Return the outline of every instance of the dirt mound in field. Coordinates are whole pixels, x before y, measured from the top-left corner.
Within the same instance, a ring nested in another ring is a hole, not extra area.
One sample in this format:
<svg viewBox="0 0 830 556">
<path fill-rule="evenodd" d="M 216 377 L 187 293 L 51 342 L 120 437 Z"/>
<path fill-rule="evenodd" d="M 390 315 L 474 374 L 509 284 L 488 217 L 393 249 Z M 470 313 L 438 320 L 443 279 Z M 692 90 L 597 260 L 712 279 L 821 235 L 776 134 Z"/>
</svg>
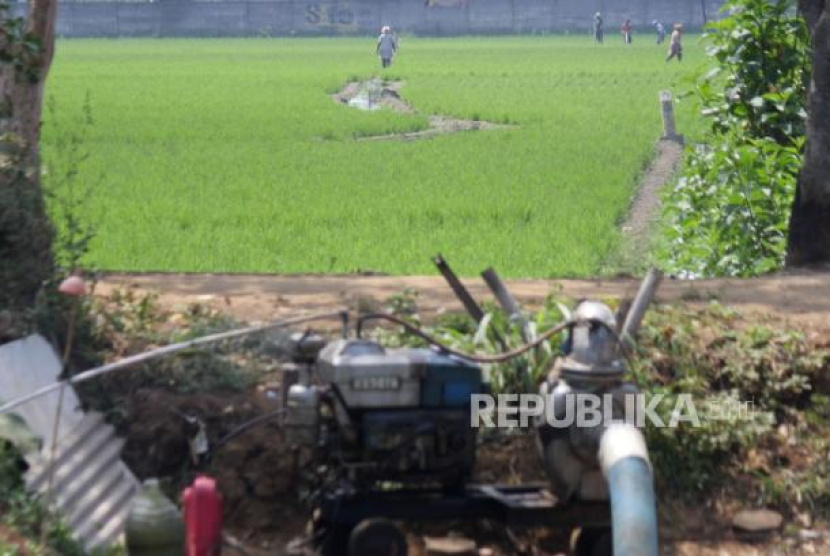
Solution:
<svg viewBox="0 0 830 556">
<path fill-rule="evenodd" d="M 378 80 L 372 80 L 361 82 L 350 82 L 343 89 L 331 96 L 336 102 L 364 110 L 373 110 L 383 108 L 388 108 L 397 112 L 411 114 L 416 112 L 413 107 L 403 100 L 399 92 L 404 82 L 382 82 Z"/>
<path fill-rule="evenodd" d="M 374 79 L 368 81 L 348 83 L 341 91 L 332 95 L 333 101 L 363 110 L 374 110 L 382 108 L 387 108 L 400 113 L 417 114 L 416 110 L 401 97 L 400 90 L 404 83 L 401 81 L 387 82 Z M 429 129 L 415 132 L 387 134 L 362 137 L 358 140 L 411 140 L 431 138 L 437 135 L 467 131 L 510 129 L 517 126 L 478 120 L 468 120 L 438 115 L 429 115 Z"/>
<path fill-rule="evenodd" d="M 199 393 L 189 395 L 175 394 L 163 390 L 140 389 L 132 397 L 128 406 L 129 419 L 125 433 L 128 439 L 123 452 L 124 459 L 139 478 L 170 476 L 190 465 L 195 467 L 195 463 L 191 462 L 190 441 L 198 432 L 198 425 L 187 421 L 191 418 L 203 422 L 211 445 L 240 423 L 262 413 L 266 408 L 263 403 L 254 396 L 243 394 Z"/>
</svg>

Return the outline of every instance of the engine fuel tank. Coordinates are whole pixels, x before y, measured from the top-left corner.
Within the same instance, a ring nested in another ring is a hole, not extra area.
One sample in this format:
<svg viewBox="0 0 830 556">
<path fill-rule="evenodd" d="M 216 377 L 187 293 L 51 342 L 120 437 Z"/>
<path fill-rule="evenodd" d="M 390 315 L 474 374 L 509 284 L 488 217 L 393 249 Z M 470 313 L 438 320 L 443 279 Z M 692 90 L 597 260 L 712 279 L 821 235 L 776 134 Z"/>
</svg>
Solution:
<svg viewBox="0 0 830 556">
<path fill-rule="evenodd" d="M 486 391 L 481 369 L 470 362 L 429 349 L 409 348 L 388 350 L 374 342 L 363 340 L 341 340 L 332 343 L 322 350 L 319 356 L 317 366 L 319 374 L 323 380 L 337 385 L 347 405 L 352 409 L 371 408 L 469 408 L 471 395 Z"/>
</svg>

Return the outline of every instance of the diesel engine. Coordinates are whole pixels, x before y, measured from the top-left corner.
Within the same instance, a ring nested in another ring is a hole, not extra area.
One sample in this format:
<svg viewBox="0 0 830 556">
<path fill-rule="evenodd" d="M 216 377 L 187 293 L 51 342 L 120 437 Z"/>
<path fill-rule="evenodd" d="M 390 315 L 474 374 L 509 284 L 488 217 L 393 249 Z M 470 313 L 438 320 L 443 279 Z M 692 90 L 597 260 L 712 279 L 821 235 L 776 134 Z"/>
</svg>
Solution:
<svg viewBox="0 0 830 556">
<path fill-rule="evenodd" d="M 476 429 L 470 424 L 470 396 L 485 391 L 482 371 L 478 366 L 431 349 L 387 349 L 375 342 L 361 339 L 338 340 L 324 346 L 319 337 L 294 338 L 294 361 L 300 368 L 300 382 L 288 388 L 285 427 L 288 443 L 316 453 L 315 460 L 326 459 L 347 475 L 348 481 L 359 488 L 369 488 L 381 482 L 449 487 L 461 486 L 472 473 L 476 451 Z"/>
</svg>

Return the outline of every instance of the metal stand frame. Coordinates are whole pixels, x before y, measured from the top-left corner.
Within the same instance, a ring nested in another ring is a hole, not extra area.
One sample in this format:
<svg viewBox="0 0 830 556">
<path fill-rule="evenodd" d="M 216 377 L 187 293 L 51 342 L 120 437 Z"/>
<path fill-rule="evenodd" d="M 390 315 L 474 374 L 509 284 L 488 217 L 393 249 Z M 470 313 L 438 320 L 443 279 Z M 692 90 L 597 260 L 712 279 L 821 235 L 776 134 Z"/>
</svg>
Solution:
<svg viewBox="0 0 830 556">
<path fill-rule="evenodd" d="M 542 482 L 522 485 L 470 485 L 457 491 L 437 489 L 420 490 L 412 489 L 381 490 L 353 493 L 338 491 L 325 496 L 319 503 L 315 512 L 314 526 L 318 545 L 326 553 L 339 554 L 345 547 L 349 532 L 359 523 L 367 519 L 382 518 L 393 521 L 419 522 L 453 520 L 493 520 L 512 527 L 547 526 L 556 527 L 609 528 L 611 523 L 609 502 L 572 502 L 561 505 Z"/>
</svg>

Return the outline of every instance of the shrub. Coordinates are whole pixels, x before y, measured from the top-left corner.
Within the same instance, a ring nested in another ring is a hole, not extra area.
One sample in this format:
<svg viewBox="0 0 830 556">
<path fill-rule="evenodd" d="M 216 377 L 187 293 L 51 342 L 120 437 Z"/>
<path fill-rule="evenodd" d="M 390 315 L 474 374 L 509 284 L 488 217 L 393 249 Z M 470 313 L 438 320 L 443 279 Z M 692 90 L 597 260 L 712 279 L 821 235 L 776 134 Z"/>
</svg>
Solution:
<svg viewBox="0 0 830 556">
<path fill-rule="evenodd" d="M 789 214 L 801 161 L 802 139 L 794 140 L 792 146 L 782 146 L 770 138 L 748 139 L 726 135 L 717 137 L 708 145 L 698 145 L 688 150 L 683 175 L 665 199 L 669 224 L 667 228 L 669 265 L 672 272 L 687 276 L 752 276 L 772 271 L 780 267 L 784 261 Z"/>
<path fill-rule="evenodd" d="M 788 218 L 801 161 L 805 120 L 806 86 L 809 69 L 809 36 L 803 20 L 795 14 L 793 1 L 733 0 L 724 5 L 731 12 L 729 16 L 708 26 L 706 35 L 711 44 L 708 53 L 716 64 L 715 68 L 698 78 L 693 89 L 703 108 L 702 114 L 709 120 L 711 129 L 707 143 L 688 148 L 682 176 L 676 186 L 666 197 L 669 242 L 665 258 L 672 273 L 694 276 L 751 276 L 775 270 L 783 264 Z"/>
<path fill-rule="evenodd" d="M 830 406 L 824 397 L 811 391 L 813 382 L 827 367 L 830 356 L 826 351 L 811 348 L 802 333 L 765 326 L 742 326 L 738 313 L 714 303 L 702 311 L 665 307 L 650 311 L 640 335 L 639 355 L 635 361 L 634 377 L 643 391 L 668 397 L 656 413 L 667 420 L 678 395 L 691 394 L 698 410 L 703 409 L 699 427 L 681 423 L 676 429 L 648 427 L 646 432 L 660 487 L 668 495 L 687 496 L 718 486 L 749 485 L 739 496 L 755 495 L 770 503 L 807 505 L 826 512 L 830 510 L 826 493 L 819 488 L 811 467 L 824 464 L 828 448 L 826 440 L 830 424 Z M 811 446 L 804 452 L 802 469 L 781 464 L 794 442 Z M 788 438 L 779 438 L 784 430 Z"/>
</svg>

